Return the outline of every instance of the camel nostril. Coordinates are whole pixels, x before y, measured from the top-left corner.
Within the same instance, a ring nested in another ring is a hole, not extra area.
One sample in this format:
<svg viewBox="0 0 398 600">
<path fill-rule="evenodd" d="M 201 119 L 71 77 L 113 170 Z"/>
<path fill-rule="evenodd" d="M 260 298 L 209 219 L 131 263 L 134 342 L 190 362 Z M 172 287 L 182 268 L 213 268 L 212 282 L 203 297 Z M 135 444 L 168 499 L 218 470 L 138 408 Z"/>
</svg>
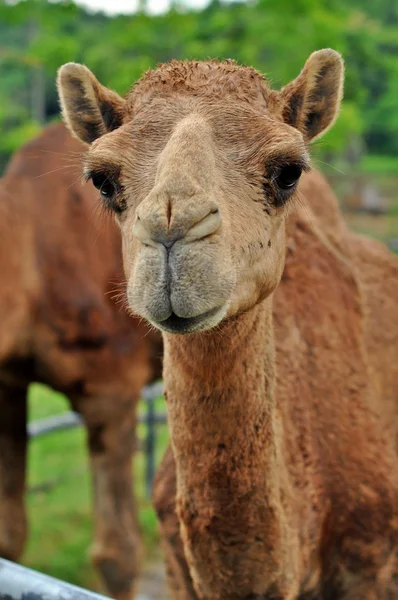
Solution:
<svg viewBox="0 0 398 600">
<path fill-rule="evenodd" d="M 186 241 L 194 241 L 206 238 L 217 232 L 221 226 L 221 219 L 220 210 L 217 208 L 212 208 L 207 214 L 207 215 L 200 220 L 189 229 L 185 237 Z"/>
<path fill-rule="evenodd" d="M 207 212 L 200 207 L 193 211 L 196 215 L 188 212 L 188 215 L 184 215 L 183 210 L 175 215 L 175 221 L 171 229 L 169 223 L 167 227 L 164 219 L 162 222 L 157 213 L 141 216 L 137 214 L 132 230 L 133 236 L 146 246 L 151 246 L 156 247 L 160 244 L 169 252 L 177 240 L 183 240 L 186 242 L 192 242 L 207 238 L 215 233 L 220 229 L 222 221 L 220 209 L 213 206 L 207 206 Z M 196 214 L 201 210 L 203 216 Z"/>
</svg>

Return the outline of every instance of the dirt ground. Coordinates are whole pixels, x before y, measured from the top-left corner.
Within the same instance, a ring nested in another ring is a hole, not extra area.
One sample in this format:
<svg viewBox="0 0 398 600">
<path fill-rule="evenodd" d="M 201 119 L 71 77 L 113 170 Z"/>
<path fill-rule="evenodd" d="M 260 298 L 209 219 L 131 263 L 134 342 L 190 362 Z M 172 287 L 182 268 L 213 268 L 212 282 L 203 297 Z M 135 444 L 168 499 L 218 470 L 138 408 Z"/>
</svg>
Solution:
<svg viewBox="0 0 398 600">
<path fill-rule="evenodd" d="M 138 589 L 136 600 L 171 600 L 167 590 L 164 566 L 160 559 L 145 565 L 143 570 L 141 580 Z"/>
</svg>

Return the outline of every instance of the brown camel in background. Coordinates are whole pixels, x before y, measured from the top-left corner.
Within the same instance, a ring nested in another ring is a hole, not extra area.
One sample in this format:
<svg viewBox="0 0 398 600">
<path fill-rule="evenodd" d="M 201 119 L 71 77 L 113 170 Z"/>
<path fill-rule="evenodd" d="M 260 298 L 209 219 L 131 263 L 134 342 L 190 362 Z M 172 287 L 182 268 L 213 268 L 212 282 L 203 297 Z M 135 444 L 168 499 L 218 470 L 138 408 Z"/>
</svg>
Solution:
<svg viewBox="0 0 398 600">
<path fill-rule="evenodd" d="M 173 600 L 199 597 L 208 600 L 376 600 L 393 600 L 398 596 L 397 341 L 397 261 L 383 247 L 348 234 L 329 196 L 308 202 L 297 186 L 302 172 L 309 169 L 308 145 L 334 123 L 342 95 L 343 64 L 339 54 L 329 49 L 312 54 L 298 77 L 279 92 L 272 90 L 257 71 L 229 62 L 171 62 L 145 74 L 124 99 L 103 87 L 86 67 L 71 63 L 60 69 L 59 86 L 64 116 L 73 133 L 91 145 L 85 159 L 84 173 L 100 191 L 106 206 L 115 213 L 122 235 L 128 301 L 133 310 L 163 331 L 164 375 L 172 449 L 158 481 L 157 494 L 161 492 L 162 475 L 169 494 L 164 496 L 160 516 L 166 546 Z M 175 505 L 179 530 L 171 524 Z M 175 492 L 169 485 L 175 471 Z"/>
<path fill-rule="evenodd" d="M 0 555 L 16 561 L 22 553 L 26 535 L 26 520 L 24 504 L 27 439 L 26 425 L 27 389 L 31 382 L 40 381 L 67 395 L 74 410 L 82 416 L 87 429 L 94 490 L 95 534 L 93 557 L 110 594 L 119 600 L 131 599 L 139 567 L 141 551 L 132 487 L 132 460 L 135 442 L 136 406 L 142 386 L 161 374 L 160 364 L 161 346 L 159 337 L 149 330 L 142 320 L 129 317 L 115 297 L 122 290 L 123 276 L 119 235 L 111 217 L 98 210 L 98 195 L 92 186 L 81 186 L 81 156 L 86 147 L 72 137 L 63 125 L 58 124 L 47 128 L 41 136 L 23 147 L 14 157 L 2 181 L 0 196 L 0 414 Z"/>
</svg>

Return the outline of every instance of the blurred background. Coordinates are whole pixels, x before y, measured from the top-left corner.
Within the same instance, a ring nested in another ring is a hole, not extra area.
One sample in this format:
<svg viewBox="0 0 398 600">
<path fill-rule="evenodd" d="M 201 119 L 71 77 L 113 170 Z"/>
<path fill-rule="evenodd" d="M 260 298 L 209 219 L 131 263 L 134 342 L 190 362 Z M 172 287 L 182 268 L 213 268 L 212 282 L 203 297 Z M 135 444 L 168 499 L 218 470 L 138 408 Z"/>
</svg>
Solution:
<svg viewBox="0 0 398 600">
<path fill-rule="evenodd" d="M 70 1 L 23 0 L 19 2 L 0 0 L 0 173 L 14 150 L 37 133 L 44 124 L 59 117 L 55 78 L 58 67 L 66 61 L 83 62 L 95 73 L 101 82 L 123 94 L 146 69 L 173 58 L 232 58 L 255 67 L 265 74 L 275 87 L 280 87 L 296 76 L 310 53 L 326 46 L 342 52 L 346 62 L 345 100 L 338 122 L 327 136 L 314 145 L 314 163 L 329 175 L 345 207 L 356 214 L 348 216 L 353 225 L 398 247 L 395 213 L 398 199 L 395 176 L 398 171 L 398 2 L 391 0 L 256 0 L 227 2 L 199 0 L 83 0 L 77 3 Z M 391 218 L 384 218 L 387 210 L 392 212 Z M 118 14 L 129 9 L 131 14 Z"/>
<path fill-rule="evenodd" d="M 54 77 L 58 67 L 68 61 L 84 62 L 103 83 L 123 94 L 146 69 L 173 58 L 232 58 L 255 67 L 266 75 L 274 87 L 279 88 L 297 75 L 309 54 L 316 49 L 331 47 L 341 52 L 346 62 L 345 96 L 341 114 L 334 128 L 313 147 L 314 165 L 326 173 L 336 191 L 349 222 L 354 229 L 383 240 L 394 250 L 398 251 L 398 2 L 394 0 L 254 0 L 229 2 L 197 0 L 89 0 L 85 2 L 33 0 L 14 2 L 0 1 L 0 174 L 15 150 L 40 132 L 44 125 L 60 118 Z M 29 515 L 32 529 L 24 559 L 25 564 L 83 586 L 96 587 L 95 576 L 86 552 L 91 540 L 91 516 L 87 465 L 82 430 L 75 430 L 33 441 L 29 460 Z M 36 385 L 31 389 L 30 418 L 36 418 L 65 409 L 65 399 L 42 386 Z M 140 518 L 150 556 L 156 559 L 158 550 L 155 518 L 143 488 L 143 478 L 139 474 Z M 163 425 L 158 438 L 157 457 L 161 456 L 167 441 L 167 432 Z M 143 472 L 143 456 L 137 458 L 138 474 Z"/>
</svg>

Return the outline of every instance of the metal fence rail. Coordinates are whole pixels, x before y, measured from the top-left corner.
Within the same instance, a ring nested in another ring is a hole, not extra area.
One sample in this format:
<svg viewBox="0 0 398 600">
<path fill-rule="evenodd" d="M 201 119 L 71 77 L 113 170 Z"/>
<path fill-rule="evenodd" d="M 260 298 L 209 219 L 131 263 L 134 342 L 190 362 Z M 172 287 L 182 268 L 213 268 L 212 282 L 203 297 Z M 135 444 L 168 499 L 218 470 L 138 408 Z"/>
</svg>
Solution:
<svg viewBox="0 0 398 600">
<path fill-rule="evenodd" d="M 72 411 L 68 411 L 63 413 L 45 418 L 34 421 L 28 424 L 28 435 L 30 439 L 38 437 L 60 430 L 64 430 L 83 426 L 84 424 L 83 420 L 78 413 Z"/>
<path fill-rule="evenodd" d="M 0 558 L 0 600 L 111 600 L 110 598 L 88 590 L 67 583 L 12 562 Z M 145 595 L 138 594 L 135 600 L 152 600 Z"/>
<path fill-rule="evenodd" d="M 14 563 L 0 558 L 0 600 L 109 600 L 109 598 L 64 582 Z M 166 413 L 157 414 L 155 410 L 155 400 L 163 394 L 163 383 L 159 382 L 146 387 L 142 391 L 141 395 L 146 403 L 146 415 L 138 418 L 138 422 L 146 424 L 147 428 L 144 450 L 146 454 L 146 480 L 147 494 L 150 495 L 155 467 L 156 427 L 157 423 L 167 423 Z M 35 438 L 61 430 L 84 426 L 84 422 L 78 414 L 71 411 L 29 423 L 28 428 L 28 434 L 30 438 Z M 135 600 L 151 600 L 145 596 L 138 595 Z"/>
<path fill-rule="evenodd" d="M 107 600 L 107 597 L 77 587 L 8 561 L 4 559 L 0 559 L 0 600 Z"/>
<path fill-rule="evenodd" d="M 137 416 L 137 422 L 146 425 L 147 429 L 143 450 L 146 456 L 146 471 L 145 475 L 146 493 L 148 499 L 151 495 L 152 485 L 155 471 L 156 429 L 157 424 L 165 424 L 168 416 L 164 413 L 156 413 L 155 408 L 155 401 L 158 397 L 163 395 L 163 382 L 157 382 L 143 388 L 140 395 L 146 404 L 146 412 L 145 416 Z M 27 427 L 29 437 L 32 439 L 55 432 L 84 426 L 84 422 L 80 415 L 72 411 L 68 411 L 63 413 L 38 420 L 29 423 Z"/>
</svg>

